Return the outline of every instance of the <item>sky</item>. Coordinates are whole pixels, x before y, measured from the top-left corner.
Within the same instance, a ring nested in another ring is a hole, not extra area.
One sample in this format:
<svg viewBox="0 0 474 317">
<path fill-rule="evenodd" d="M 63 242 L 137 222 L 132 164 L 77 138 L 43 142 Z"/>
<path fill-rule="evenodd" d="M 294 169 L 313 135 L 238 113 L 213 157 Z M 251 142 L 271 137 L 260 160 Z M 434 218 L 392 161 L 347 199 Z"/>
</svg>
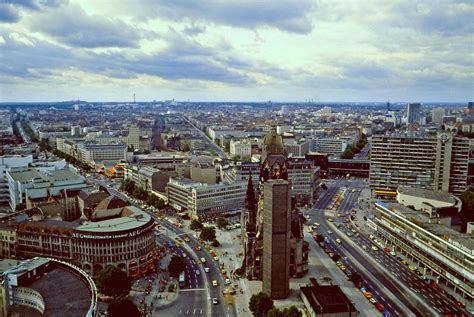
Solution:
<svg viewBox="0 0 474 317">
<path fill-rule="evenodd" d="M 229 0 L 225 1 L 163 0 L 69 0 L 0 0 L 0 102 L 30 102 L 71 100 L 102 101 L 131 101 L 135 92 L 137 101 L 165 100 L 169 99 L 199 101 L 371 101 L 442 101 L 461 102 L 474 100 L 474 1 L 448 1 L 345 0 L 319 1 L 293 0 L 263 1 Z"/>
</svg>

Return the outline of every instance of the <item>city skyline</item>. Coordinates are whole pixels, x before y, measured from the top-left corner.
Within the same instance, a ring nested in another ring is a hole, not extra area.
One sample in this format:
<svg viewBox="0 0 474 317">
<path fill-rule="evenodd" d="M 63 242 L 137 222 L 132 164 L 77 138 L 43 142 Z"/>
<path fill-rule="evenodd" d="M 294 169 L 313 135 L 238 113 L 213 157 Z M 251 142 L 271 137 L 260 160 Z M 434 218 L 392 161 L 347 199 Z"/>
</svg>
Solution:
<svg viewBox="0 0 474 317">
<path fill-rule="evenodd" d="M 138 101 L 170 99 L 200 101 L 232 100 L 241 101 L 353 101 L 371 101 L 400 100 L 460 102 L 473 100 L 473 21 L 474 7 L 472 3 L 459 1 L 419 2 L 413 4 L 401 1 L 387 3 L 361 2 L 314 2 L 310 1 L 267 3 L 252 1 L 243 3 L 206 1 L 194 3 L 182 1 L 124 2 L 119 5 L 104 1 L 8 1 L 0 5 L 0 58 L 4 61 L 0 67 L 0 102 L 29 102 L 70 100 L 131 101 L 135 92 Z"/>
</svg>

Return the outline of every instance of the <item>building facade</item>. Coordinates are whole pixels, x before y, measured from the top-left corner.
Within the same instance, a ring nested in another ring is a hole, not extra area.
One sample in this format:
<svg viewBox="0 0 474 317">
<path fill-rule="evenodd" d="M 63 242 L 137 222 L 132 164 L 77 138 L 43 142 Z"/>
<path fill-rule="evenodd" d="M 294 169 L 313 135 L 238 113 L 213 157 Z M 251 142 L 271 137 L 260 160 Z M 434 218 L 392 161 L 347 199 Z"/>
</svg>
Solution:
<svg viewBox="0 0 474 317">
<path fill-rule="evenodd" d="M 104 268 L 109 265 L 114 265 L 124 270 L 130 277 L 134 278 L 153 270 L 155 265 L 156 255 L 156 248 L 154 230 L 155 222 L 149 215 L 133 205 L 128 207 L 94 211 L 95 221 L 86 220 L 70 222 L 53 220 L 30 221 L 18 223 L 16 253 L 19 258 L 29 258 L 37 256 L 51 257 L 69 262 L 79 267 L 92 276 L 96 276 Z"/>
<path fill-rule="evenodd" d="M 215 184 L 197 183 L 185 178 L 170 178 L 166 192 L 169 204 L 175 209 L 179 211 L 188 211 L 191 217 L 196 218 L 204 218 L 217 216 L 223 213 L 236 212 L 242 210 L 244 205 L 246 188 L 246 182 L 239 182 L 228 184 Z"/>
<path fill-rule="evenodd" d="M 338 138 L 313 138 L 310 143 L 310 152 L 325 153 L 334 156 L 339 157 L 345 150 L 347 146 L 347 140 Z"/>
<path fill-rule="evenodd" d="M 32 155 L 23 156 L 19 155 L 13 155 L 9 156 L 1 156 L 0 159 L 0 206 L 9 205 L 10 197 L 9 187 L 8 182 L 7 173 L 13 171 L 19 171 L 28 169 L 29 165 L 33 163 L 33 159 Z"/>
<path fill-rule="evenodd" d="M 247 140 L 231 140 L 230 143 L 230 153 L 232 157 L 236 157 L 241 159 L 246 157 L 250 157 L 252 153 L 251 152 L 252 148 L 251 147 L 251 142 Z"/>
<path fill-rule="evenodd" d="M 418 124 L 420 123 L 421 115 L 421 104 L 417 103 L 409 103 L 407 106 L 407 123 L 410 124 Z"/>
<path fill-rule="evenodd" d="M 290 271 L 290 248 L 291 226 L 291 196 L 290 183 L 286 180 L 277 179 L 270 180 L 264 184 L 263 215 L 263 257 L 262 268 L 263 292 L 273 299 L 283 299 L 287 297 L 290 291 L 289 287 Z"/>
<path fill-rule="evenodd" d="M 410 134 L 376 135 L 372 137 L 370 165 L 370 185 L 372 189 L 381 192 L 395 192 L 399 185 L 403 185 L 422 188 L 448 191 L 458 195 L 466 189 L 469 154 L 469 139 L 457 136 L 450 132 L 438 132 L 437 136 Z"/>
<path fill-rule="evenodd" d="M 436 218 L 430 218 L 424 211 L 415 211 L 400 204 L 375 202 L 375 217 L 370 226 L 376 235 L 380 237 L 387 243 L 392 244 L 393 248 L 411 258 L 417 263 L 420 271 L 424 274 L 436 275 L 438 283 L 443 283 L 472 301 L 474 297 L 474 246 L 471 235 L 459 233 L 443 225 L 437 223 Z"/>
</svg>

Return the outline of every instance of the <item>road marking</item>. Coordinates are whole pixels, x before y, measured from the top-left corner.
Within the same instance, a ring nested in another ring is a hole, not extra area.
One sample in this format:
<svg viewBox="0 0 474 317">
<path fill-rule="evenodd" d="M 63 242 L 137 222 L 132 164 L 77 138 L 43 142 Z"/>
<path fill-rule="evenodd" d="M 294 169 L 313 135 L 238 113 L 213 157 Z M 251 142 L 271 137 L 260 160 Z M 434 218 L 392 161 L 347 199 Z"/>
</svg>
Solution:
<svg viewBox="0 0 474 317">
<path fill-rule="evenodd" d="M 193 291 L 197 291 L 208 290 L 205 288 L 193 288 L 189 289 L 184 289 L 180 290 L 180 292 Z"/>
</svg>

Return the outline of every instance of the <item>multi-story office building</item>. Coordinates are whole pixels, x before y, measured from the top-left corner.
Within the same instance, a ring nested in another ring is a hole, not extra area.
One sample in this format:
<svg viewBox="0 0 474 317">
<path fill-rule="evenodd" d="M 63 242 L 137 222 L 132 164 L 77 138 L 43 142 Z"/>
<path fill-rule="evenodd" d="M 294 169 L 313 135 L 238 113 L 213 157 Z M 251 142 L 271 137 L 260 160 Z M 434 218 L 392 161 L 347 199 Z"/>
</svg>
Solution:
<svg viewBox="0 0 474 317">
<path fill-rule="evenodd" d="M 339 157 L 345 150 L 347 146 L 347 140 L 339 138 L 313 138 L 310 143 L 310 152 L 325 153 L 330 155 Z"/>
<path fill-rule="evenodd" d="M 166 184 L 169 179 L 169 173 L 164 173 L 158 169 L 151 167 L 147 166 L 139 168 L 138 166 L 127 166 L 124 171 L 124 178 L 132 180 L 136 185 L 148 191 L 156 190 L 160 190 L 160 182 L 163 182 L 166 178 Z"/>
<path fill-rule="evenodd" d="M 313 202 L 315 191 L 320 182 L 319 167 L 315 166 L 313 161 L 306 160 L 304 157 L 294 157 L 289 159 L 288 172 L 288 178 L 291 182 L 291 192 L 292 196 L 296 198 L 297 203 L 302 204 L 309 204 Z"/>
<path fill-rule="evenodd" d="M 74 125 L 72 126 L 71 127 L 71 136 L 77 136 L 81 135 L 81 126 L 79 125 Z"/>
<path fill-rule="evenodd" d="M 443 117 L 445 114 L 445 109 L 440 107 L 439 107 L 432 109 L 432 122 L 441 125 L 443 122 Z"/>
<path fill-rule="evenodd" d="M 421 104 L 417 103 L 409 103 L 407 106 L 407 123 L 410 124 L 418 124 L 420 123 L 421 115 Z"/>
<path fill-rule="evenodd" d="M 309 152 L 310 146 L 310 141 L 308 140 L 302 140 L 298 141 L 294 140 L 285 140 L 284 143 L 285 150 L 287 151 L 288 155 L 294 156 L 298 156 L 300 157 L 305 155 Z"/>
<path fill-rule="evenodd" d="M 122 161 L 126 160 L 127 149 L 127 145 L 121 143 L 115 144 L 102 144 L 88 143 L 84 143 L 77 146 L 77 159 L 81 162 L 93 166 L 97 163 L 105 160 L 112 161 Z"/>
<path fill-rule="evenodd" d="M 244 208 L 245 196 L 247 186 L 247 182 L 238 182 L 230 184 L 213 184 L 197 183 L 185 178 L 171 178 L 167 186 L 166 191 L 168 202 L 172 207 L 179 211 L 188 211 L 192 217 L 198 218 L 201 217 L 212 217 L 224 213 L 235 211 L 239 211 Z"/>
<path fill-rule="evenodd" d="M 7 175 L 8 172 L 13 171 L 18 171 L 25 170 L 33 163 L 33 159 L 32 155 L 23 156 L 19 155 L 13 155 L 9 156 L 1 156 L 0 159 L 0 205 L 9 205 L 10 196 Z"/>
<path fill-rule="evenodd" d="M 46 198 L 52 196 L 58 196 L 63 190 L 70 189 L 78 189 L 87 187 L 85 179 L 81 176 L 68 169 L 52 170 L 42 170 L 38 171 L 30 168 L 29 170 L 14 171 L 7 172 L 7 176 L 10 199 L 10 206 L 14 211 L 18 204 L 22 203 L 28 206 L 29 200 L 36 199 Z"/>
<path fill-rule="evenodd" d="M 471 234 L 462 234 L 438 223 L 437 218 L 431 218 L 425 211 L 416 211 L 397 203 L 389 203 L 375 202 L 375 217 L 373 221 L 369 220 L 369 226 L 377 235 L 393 245 L 395 251 L 400 252 L 413 259 L 418 265 L 420 271 L 424 274 L 429 274 L 437 277 L 439 283 L 443 283 L 451 287 L 466 298 L 472 300 L 474 296 L 474 245 Z"/>
<path fill-rule="evenodd" d="M 262 266 L 263 292 L 273 299 L 282 299 L 287 297 L 290 291 L 289 287 L 290 271 L 290 249 L 291 227 L 291 195 L 290 184 L 287 180 L 277 179 L 273 179 L 264 183 L 263 216 L 263 253 Z"/>
<path fill-rule="evenodd" d="M 252 153 L 251 152 L 252 147 L 251 146 L 251 142 L 248 140 L 231 140 L 230 143 L 230 153 L 232 157 L 236 157 L 241 159 L 246 157 L 250 157 Z"/>
<path fill-rule="evenodd" d="M 455 135 L 451 132 L 438 132 L 437 136 L 416 134 L 403 134 L 373 135 L 372 140 L 370 166 L 370 186 L 378 192 L 390 192 L 394 194 L 399 185 L 403 185 L 422 188 L 448 191 L 458 195 L 466 189 L 469 154 L 469 139 Z"/>
<path fill-rule="evenodd" d="M 140 134 L 140 129 L 135 125 L 129 125 L 128 127 L 127 146 L 136 150 L 140 149 L 140 140 L 139 142 Z"/>
</svg>

